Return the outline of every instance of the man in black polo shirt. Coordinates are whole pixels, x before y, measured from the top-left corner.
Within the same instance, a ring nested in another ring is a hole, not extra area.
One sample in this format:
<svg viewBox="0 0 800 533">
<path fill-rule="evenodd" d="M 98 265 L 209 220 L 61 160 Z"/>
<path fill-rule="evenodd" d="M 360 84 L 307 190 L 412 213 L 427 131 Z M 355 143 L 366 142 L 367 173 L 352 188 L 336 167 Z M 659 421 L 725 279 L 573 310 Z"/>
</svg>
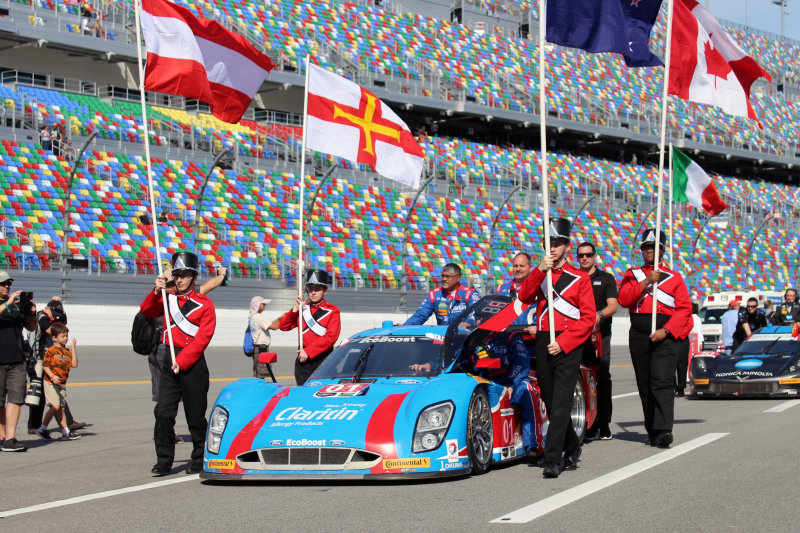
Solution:
<svg viewBox="0 0 800 533">
<path fill-rule="evenodd" d="M 584 343 L 583 362 L 586 365 L 598 366 L 597 375 L 597 394 L 598 404 L 597 417 L 594 423 L 585 436 L 585 440 L 589 441 L 598 439 L 607 440 L 612 438 L 610 427 L 612 408 L 612 382 L 610 374 L 610 344 L 612 325 L 612 316 L 618 310 L 616 281 L 613 275 L 597 268 L 595 264 L 596 254 L 596 249 L 594 244 L 590 242 L 582 242 L 577 249 L 577 257 L 580 268 L 590 276 L 597 311 L 597 315 L 593 332 L 589 340 Z M 602 353 L 598 354 L 593 341 L 599 333 Z"/>
</svg>

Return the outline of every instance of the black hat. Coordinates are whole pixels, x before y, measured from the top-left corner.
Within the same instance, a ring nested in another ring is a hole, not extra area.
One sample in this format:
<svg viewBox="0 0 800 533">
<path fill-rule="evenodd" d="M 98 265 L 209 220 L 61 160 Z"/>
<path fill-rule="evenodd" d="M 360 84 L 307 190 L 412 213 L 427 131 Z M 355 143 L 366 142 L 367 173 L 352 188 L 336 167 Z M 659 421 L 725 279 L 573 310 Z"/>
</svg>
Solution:
<svg viewBox="0 0 800 533">
<path fill-rule="evenodd" d="M 53 310 L 56 310 L 63 311 L 63 305 L 61 301 L 53 299 L 48 302 L 47 307 Z"/>
<path fill-rule="evenodd" d="M 655 246 L 655 238 L 656 232 L 654 228 L 647 228 L 642 233 L 640 245 L 640 249 L 646 247 Z M 666 236 L 664 232 L 661 232 L 659 240 L 660 244 L 660 249 L 663 250 L 666 245 Z"/>
<path fill-rule="evenodd" d="M 570 238 L 571 222 L 565 218 L 550 218 L 549 233 L 551 242 L 561 242 L 567 244 L 570 242 Z"/>
<path fill-rule="evenodd" d="M 322 285 L 327 288 L 330 284 L 330 278 L 329 274 L 325 271 L 320 269 L 310 269 L 306 271 L 306 286 L 311 285 Z"/>
<path fill-rule="evenodd" d="M 172 259 L 172 271 L 187 270 L 199 273 L 198 264 L 199 266 L 198 256 L 190 252 L 178 252 L 173 254 Z"/>
</svg>

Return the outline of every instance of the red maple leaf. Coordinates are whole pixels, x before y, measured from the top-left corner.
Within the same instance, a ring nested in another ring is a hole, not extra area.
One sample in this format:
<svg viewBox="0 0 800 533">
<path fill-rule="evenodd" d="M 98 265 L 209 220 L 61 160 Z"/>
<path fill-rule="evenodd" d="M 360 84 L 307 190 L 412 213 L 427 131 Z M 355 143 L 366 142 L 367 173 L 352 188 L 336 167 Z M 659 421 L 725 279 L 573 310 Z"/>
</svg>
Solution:
<svg viewBox="0 0 800 533">
<path fill-rule="evenodd" d="M 712 48 L 710 40 L 705 42 L 705 48 L 704 52 L 706 57 L 707 73 L 711 75 L 726 79 L 728 75 L 732 70 L 729 63 L 725 59 L 720 52 L 713 48 Z"/>
</svg>

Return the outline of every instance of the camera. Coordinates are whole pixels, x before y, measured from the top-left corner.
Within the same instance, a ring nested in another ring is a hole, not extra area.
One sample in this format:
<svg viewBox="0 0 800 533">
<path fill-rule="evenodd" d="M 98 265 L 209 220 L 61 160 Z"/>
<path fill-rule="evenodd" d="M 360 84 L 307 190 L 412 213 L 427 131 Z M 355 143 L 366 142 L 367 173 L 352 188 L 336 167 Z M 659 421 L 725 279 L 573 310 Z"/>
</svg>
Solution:
<svg viewBox="0 0 800 533">
<path fill-rule="evenodd" d="M 29 291 L 23 291 L 20 295 L 19 304 L 19 308 L 21 313 L 28 316 L 32 314 L 33 303 L 32 302 L 33 296 L 33 292 Z"/>
</svg>

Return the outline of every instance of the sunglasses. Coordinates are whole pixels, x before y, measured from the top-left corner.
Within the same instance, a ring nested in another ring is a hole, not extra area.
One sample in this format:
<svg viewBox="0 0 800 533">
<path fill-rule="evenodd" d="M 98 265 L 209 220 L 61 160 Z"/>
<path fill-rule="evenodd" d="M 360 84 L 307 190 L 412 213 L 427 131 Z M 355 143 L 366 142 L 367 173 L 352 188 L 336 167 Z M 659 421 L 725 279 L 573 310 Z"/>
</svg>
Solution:
<svg viewBox="0 0 800 533">
<path fill-rule="evenodd" d="M 757 307 L 757 305 L 747 305 L 747 308 L 752 309 L 756 309 Z"/>
<path fill-rule="evenodd" d="M 593 253 L 578 253 L 577 256 L 579 258 L 589 258 L 594 257 L 595 254 Z"/>
<path fill-rule="evenodd" d="M 12 284 L 12 282 L 10 281 L 0 282 L 0 286 L 10 287 Z"/>
</svg>

